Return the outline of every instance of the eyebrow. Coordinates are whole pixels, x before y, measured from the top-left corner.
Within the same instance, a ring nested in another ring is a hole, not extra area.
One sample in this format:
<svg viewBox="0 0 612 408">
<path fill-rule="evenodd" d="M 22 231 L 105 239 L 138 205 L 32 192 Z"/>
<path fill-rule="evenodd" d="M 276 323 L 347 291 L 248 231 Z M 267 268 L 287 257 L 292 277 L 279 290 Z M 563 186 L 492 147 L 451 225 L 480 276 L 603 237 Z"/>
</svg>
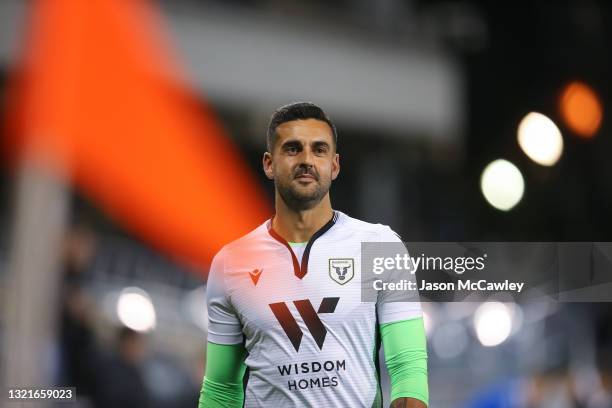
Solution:
<svg viewBox="0 0 612 408">
<path fill-rule="evenodd" d="M 291 139 L 284 141 L 280 146 L 281 148 L 289 146 L 301 146 L 302 144 L 299 140 L 295 139 Z"/>
<path fill-rule="evenodd" d="M 318 141 L 314 141 L 312 144 L 315 146 L 321 146 L 330 147 L 330 144 L 328 142 L 319 140 Z"/>
<path fill-rule="evenodd" d="M 295 139 L 288 139 L 281 144 L 281 147 L 294 145 L 298 145 L 301 146 L 302 144 L 301 140 Z M 317 146 L 324 146 L 329 147 L 330 145 L 327 141 L 323 140 L 315 140 L 311 142 L 312 145 Z"/>
</svg>

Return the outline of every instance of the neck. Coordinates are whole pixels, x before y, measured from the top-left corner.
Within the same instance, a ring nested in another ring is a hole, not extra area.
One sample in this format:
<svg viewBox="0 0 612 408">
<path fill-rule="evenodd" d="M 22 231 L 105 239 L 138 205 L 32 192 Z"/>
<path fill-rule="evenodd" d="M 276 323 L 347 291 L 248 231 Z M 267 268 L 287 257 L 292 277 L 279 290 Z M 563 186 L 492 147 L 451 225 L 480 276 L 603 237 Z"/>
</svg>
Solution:
<svg viewBox="0 0 612 408">
<path fill-rule="evenodd" d="M 329 222 L 333 215 L 329 193 L 313 208 L 305 210 L 294 210 L 288 207 L 278 193 L 275 194 L 275 205 L 276 213 L 272 221 L 272 227 L 276 232 L 288 242 L 305 242 L 309 240 L 315 232 Z"/>
</svg>

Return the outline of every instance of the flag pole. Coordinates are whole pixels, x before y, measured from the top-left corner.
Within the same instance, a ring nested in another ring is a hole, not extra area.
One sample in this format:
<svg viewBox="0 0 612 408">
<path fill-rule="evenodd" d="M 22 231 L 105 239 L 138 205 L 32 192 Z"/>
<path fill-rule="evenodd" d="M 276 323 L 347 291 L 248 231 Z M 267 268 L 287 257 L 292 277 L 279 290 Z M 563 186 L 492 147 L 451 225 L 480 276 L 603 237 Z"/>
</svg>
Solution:
<svg viewBox="0 0 612 408">
<path fill-rule="evenodd" d="M 52 386 L 54 365 L 58 350 L 56 338 L 60 279 L 61 246 L 65 232 L 69 207 L 69 189 L 65 180 L 35 162 L 24 160 L 17 171 L 16 200 L 13 209 L 11 243 L 4 295 L 4 341 L 2 353 L 2 381 L 4 393 L 9 387 Z"/>
</svg>

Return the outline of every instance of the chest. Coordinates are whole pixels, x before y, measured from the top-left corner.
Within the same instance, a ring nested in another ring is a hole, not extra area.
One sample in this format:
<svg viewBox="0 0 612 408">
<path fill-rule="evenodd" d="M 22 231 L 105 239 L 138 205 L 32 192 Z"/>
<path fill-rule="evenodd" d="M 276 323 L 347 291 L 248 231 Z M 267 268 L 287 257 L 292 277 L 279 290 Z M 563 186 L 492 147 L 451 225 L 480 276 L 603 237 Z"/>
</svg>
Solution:
<svg viewBox="0 0 612 408">
<path fill-rule="evenodd" d="M 342 329 L 361 319 L 370 318 L 372 304 L 365 305 L 361 301 L 361 282 L 360 243 L 353 244 L 328 242 L 315 244 L 310 251 L 306 267 L 308 272 L 301 278 L 296 276 L 294 263 L 289 249 L 281 247 L 244 257 L 234 261 L 226 271 L 228 295 L 236 313 L 241 321 L 245 333 L 267 333 L 280 330 L 297 332 L 324 327 Z"/>
</svg>

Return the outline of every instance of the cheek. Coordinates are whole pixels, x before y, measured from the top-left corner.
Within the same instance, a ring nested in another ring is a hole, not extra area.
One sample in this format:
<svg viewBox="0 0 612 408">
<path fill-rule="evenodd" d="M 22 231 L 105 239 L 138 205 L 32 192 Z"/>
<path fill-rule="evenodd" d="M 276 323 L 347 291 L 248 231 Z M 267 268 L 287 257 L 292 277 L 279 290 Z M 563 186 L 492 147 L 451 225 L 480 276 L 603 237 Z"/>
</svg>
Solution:
<svg viewBox="0 0 612 408">
<path fill-rule="evenodd" d="M 284 176 L 291 175 L 293 170 L 293 165 L 290 160 L 285 160 L 277 162 L 276 162 L 273 168 L 276 175 L 279 176 Z"/>
<path fill-rule="evenodd" d="M 330 160 L 325 160 L 320 162 L 318 166 L 318 170 L 321 175 L 330 176 L 332 175 L 333 169 L 333 164 Z"/>
</svg>

